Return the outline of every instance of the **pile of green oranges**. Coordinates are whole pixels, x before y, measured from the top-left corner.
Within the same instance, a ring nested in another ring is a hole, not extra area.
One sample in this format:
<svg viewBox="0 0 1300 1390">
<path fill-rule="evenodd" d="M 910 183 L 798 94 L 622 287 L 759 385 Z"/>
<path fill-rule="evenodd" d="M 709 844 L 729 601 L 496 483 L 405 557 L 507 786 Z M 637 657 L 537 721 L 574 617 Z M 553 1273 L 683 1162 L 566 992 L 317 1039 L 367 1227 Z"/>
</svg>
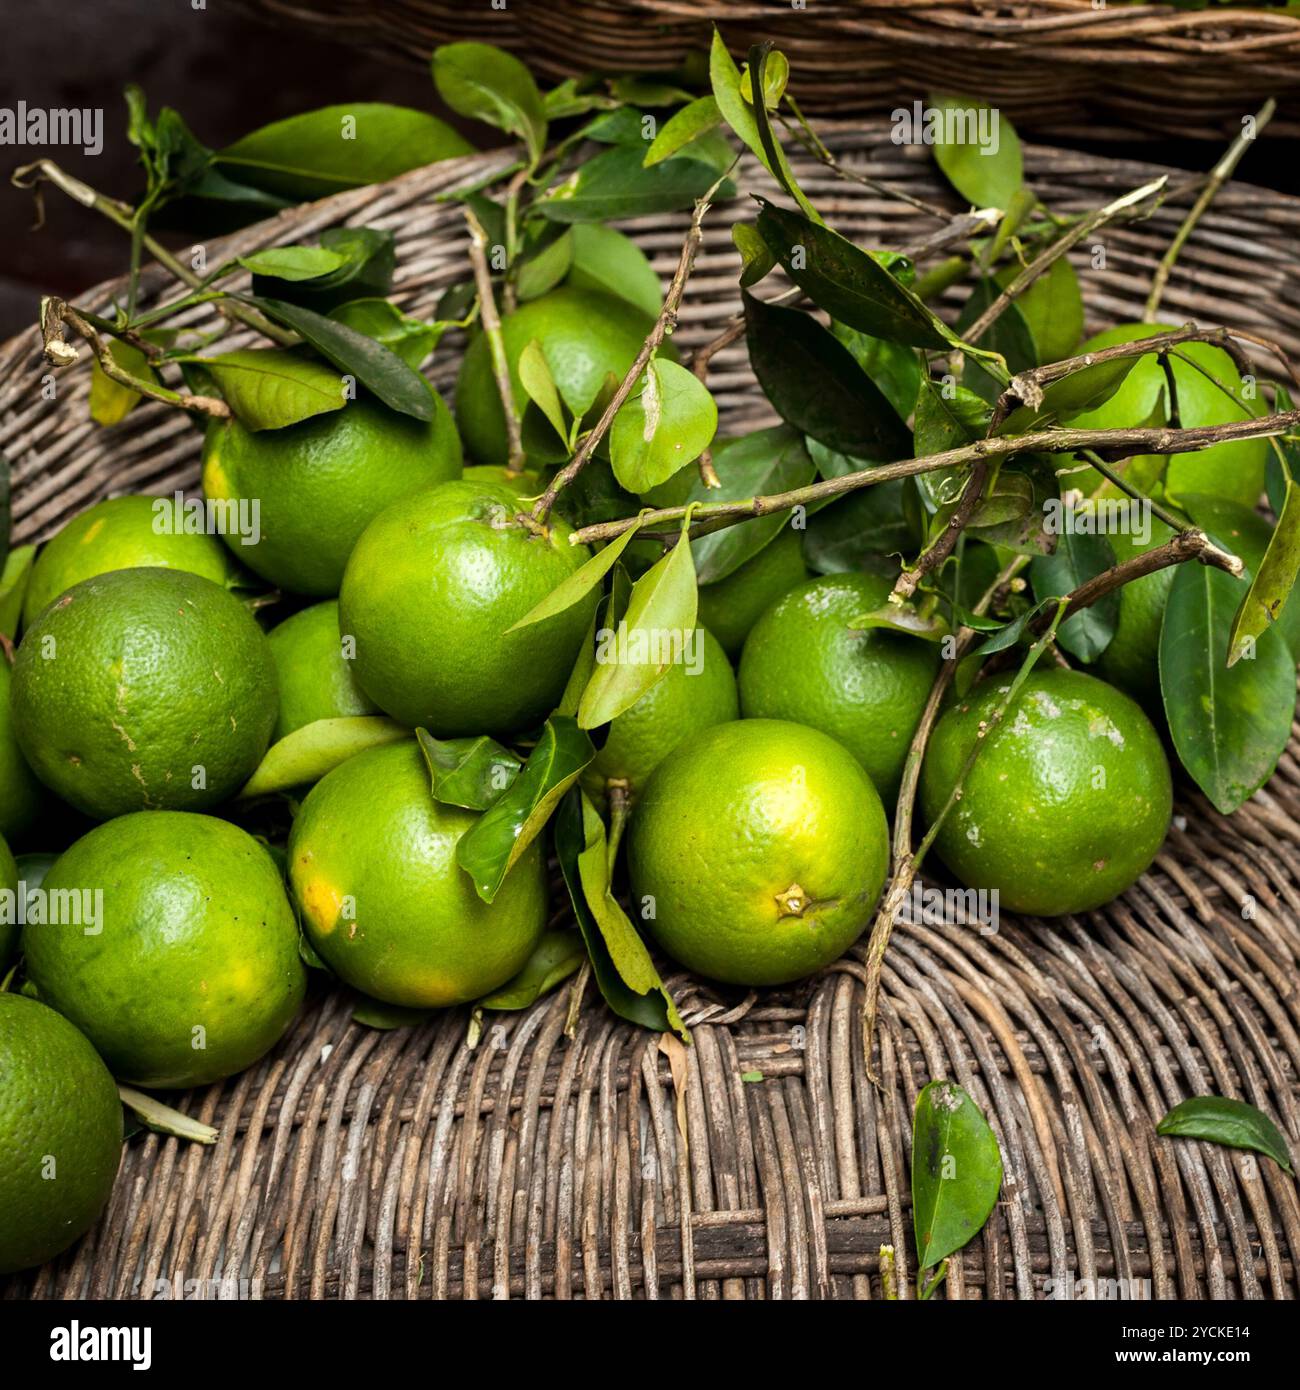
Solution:
<svg viewBox="0 0 1300 1390">
<path fill-rule="evenodd" d="M 415 729 L 442 739 L 486 735 L 526 757 L 594 634 L 598 594 L 530 626 L 513 626 L 591 557 L 571 536 L 564 493 L 543 526 L 529 512 L 550 473 L 510 474 L 503 411 L 482 337 L 466 353 L 453 416 L 440 399 L 428 424 L 397 415 L 370 397 L 288 429 L 254 432 L 231 420 L 210 426 L 202 460 L 206 498 L 259 507 L 258 538 L 161 525 L 155 499 L 126 495 L 92 505 L 45 544 L 32 569 L 14 659 L 0 662 L 0 976 L 10 974 L 0 998 L 0 1272 L 53 1257 L 93 1223 L 116 1174 L 123 1125 L 114 1083 L 168 1090 L 204 1085 L 251 1066 L 286 1034 L 304 997 L 310 959 L 362 994 L 402 1007 L 437 1008 L 483 1000 L 522 971 L 553 914 L 545 835 L 531 841 L 489 903 L 457 862 L 456 847 L 481 813 L 435 800 Z M 837 960 L 868 927 L 890 868 L 888 816 L 940 659 L 935 645 L 885 629 L 854 630 L 851 619 L 885 601 L 891 579 L 863 573 L 811 574 L 796 530 L 788 525 L 734 573 L 702 590 L 693 653 L 601 732 L 580 784 L 595 806 L 626 806 L 625 883 L 634 919 L 668 956 L 717 981 L 753 986 L 793 982 Z M 1158 853 L 1171 814 L 1171 776 L 1158 732 L 1130 696 L 1086 673 L 1036 670 L 975 763 L 936 847 L 963 885 L 998 891 L 1003 907 L 1040 916 L 1088 910 L 1122 892 Z M 630 367 L 650 325 L 642 312 L 598 292 L 567 287 L 527 304 L 504 324 L 512 369 L 528 342 L 540 341 L 563 400 L 579 414 Z M 279 801 L 293 819 L 277 839 L 240 794 L 273 744 L 328 720 L 384 718 L 392 734 Z M 924 814 L 940 812 L 1007 684 L 993 677 L 949 704 L 935 728 L 921 782 Z"/>
</svg>

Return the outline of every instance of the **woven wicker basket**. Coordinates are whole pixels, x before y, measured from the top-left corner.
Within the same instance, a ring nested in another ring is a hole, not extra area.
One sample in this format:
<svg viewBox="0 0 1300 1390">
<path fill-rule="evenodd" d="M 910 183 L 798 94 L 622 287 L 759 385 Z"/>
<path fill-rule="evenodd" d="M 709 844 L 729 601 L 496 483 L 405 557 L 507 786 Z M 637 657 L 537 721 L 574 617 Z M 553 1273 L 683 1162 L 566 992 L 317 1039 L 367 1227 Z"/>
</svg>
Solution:
<svg viewBox="0 0 1300 1390">
<path fill-rule="evenodd" d="M 877 1090 L 863 1070 L 861 948 L 814 981 L 792 989 L 722 994 L 679 974 L 668 980 L 695 1035 L 685 1071 L 675 1079 L 655 1036 L 622 1023 L 589 995 L 572 1042 L 563 1036 L 567 989 L 522 1013 L 490 1016 L 477 1049 L 468 1047 L 463 1009 L 412 1029 L 380 1033 L 352 1022 L 348 997 L 319 984 L 289 1036 L 256 1068 L 178 1102 L 222 1131 L 212 1150 L 148 1134 L 131 1142 L 111 1204 L 96 1229 L 56 1263 L 0 1283 L 0 1296 L 453 1297 L 878 1297 L 881 1243 L 899 1250 L 908 1295 L 910 1118 L 917 1091 L 934 1076 L 959 1080 L 989 1116 L 1005 1156 L 1006 1184 L 988 1226 L 952 1265 L 945 1298 L 1087 1297 L 1091 1280 L 1129 1280 L 1151 1296 L 1295 1298 L 1300 1231 L 1296 1186 L 1272 1165 L 1223 1148 L 1155 1137 L 1155 1121 L 1184 1095 L 1213 1092 L 1248 1098 L 1300 1134 L 1300 766 L 1294 741 L 1271 784 L 1229 821 L 1184 788 L 1169 841 L 1151 871 L 1116 904 L 1074 920 L 1003 922 L 995 935 L 952 924 L 899 925 L 884 973 Z M 18 533 L 33 539 L 105 494 L 196 485 L 199 434 L 173 413 L 146 403 L 109 431 L 87 421 L 88 370 L 71 369 L 52 403 L 39 390 L 44 368 L 34 330 L 0 349 L 0 446 L 15 460 Z M 1258 327 L 1300 354 L 1300 202 L 1239 185 L 1225 190 L 1188 244 L 1168 291 L 1168 314 Z M 310 235 L 342 221 L 389 227 L 398 234 L 400 298 L 417 313 L 465 272 L 462 218 L 436 194 L 493 166 L 476 156 L 291 212 L 239 234 L 213 256 Z M 1139 315 L 1149 274 L 1181 215 L 1169 205 L 1148 221 L 1105 231 L 1106 269 L 1081 271 L 1092 324 Z M 870 244 L 909 245 L 934 229 L 925 216 L 796 160 L 797 177 L 842 228 Z M 1154 176 L 1152 166 L 1097 161 L 1030 146 L 1027 177 L 1057 212 L 1083 211 Z M 727 229 L 741 202 L 713 211 L 679 332 L 687 345 L 710 338 L 736 307 L 736 269 Z M 860 128 L 828 127 L 828 143 L 864 171 L 936 202 L 946 197 L 927 163 L 883 141 L 871 155 Z M 766 419 L 740 347 L 716 360 L 724 430 Z M 676 215 L 626 224 L 664 272 L 675 262 L 686 220 Z M 434 380 L 449 384 L 459 346 L 438 354 Z M 82 299 L 103 310 L 119 287 L 106 284 Z M 762 189 L 766 179 L 746 160 L 741 185 Z M 167 278 L 151 267 L 144 289 L 154 299 Z"/>
<path fill-rule="evenodd" d="M 818 0 L 804 8 L 755 0 L 513 0 L 503 9 L 449 0 L 244 0 L 245 8 L 391 58 L 425 65 L 435 44 L 467 39 L 492 42 L 517 52 L 535 69 L 557 78 L 588 72 L 662 71 L 707 45 L 709 26 L 716 22 L 736 52 L 760 38 L 774 38 L 792 60 L 794 91 L 810 110 L 841 116 L 886 110 L 935 90 L 976 90 L 1020 125 L 1048 136 L 1129 137 L 1136 133 L 1219 139 L 1240 129 L 1240 118 L 1270 94 L 1283 100 L 1277 132 L 1300 136 L 1300 17 L 1262 7 L 1217 6 L 1201 11 L 1113 0 L 1099 9 L 1092 0 L 920 0 Z"/>
</svg>

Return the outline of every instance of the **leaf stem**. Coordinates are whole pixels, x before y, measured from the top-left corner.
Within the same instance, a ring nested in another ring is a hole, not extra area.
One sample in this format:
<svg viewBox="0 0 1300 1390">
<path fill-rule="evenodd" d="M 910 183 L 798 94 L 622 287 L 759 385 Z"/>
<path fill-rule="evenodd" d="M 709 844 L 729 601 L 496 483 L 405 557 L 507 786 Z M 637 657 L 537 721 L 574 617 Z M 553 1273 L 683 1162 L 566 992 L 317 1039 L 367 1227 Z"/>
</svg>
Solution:
<svg viewBox="0 0 1300 1390">
<path fill-rule="evenodd" d="M 522 471 L 525 459 L 521 438 L 520 421 L 517 415 L 510 370 L 487 257 L 488 234 L 468 204 L 463 211 L 470 235 L 469 253 L 475 280 L 483 330 L 488 341 L 494 376 L 502 404 L 508 447 L 507 470 L 514 475 Z"/>
<path fill-rule="evenodd" d="M 1130 483 L 1106 462 L 1094 450 L 1081 450 L 1079 456 L 1084 459 L 1110 483 L 1131 498 L 1150 507 L 1152 514 L 1176 532 L 1184 530 L 1184 522 L 1161 504 Z"/>
</svg>

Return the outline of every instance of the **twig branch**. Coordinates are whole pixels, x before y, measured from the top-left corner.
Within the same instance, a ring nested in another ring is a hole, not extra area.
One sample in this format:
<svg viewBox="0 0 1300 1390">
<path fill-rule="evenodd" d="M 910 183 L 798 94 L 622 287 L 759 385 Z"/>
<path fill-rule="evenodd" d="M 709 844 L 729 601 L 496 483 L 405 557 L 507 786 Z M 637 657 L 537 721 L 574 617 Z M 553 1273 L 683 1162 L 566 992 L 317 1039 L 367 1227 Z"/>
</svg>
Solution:
<svg viewBox="0 0 1300 1390">
<path fill-rule="evenodd" d="M 1177 232 L 1156 270 L 1145 306 L 1143 318 L 1145 322 L 1154 322 L 1171 272 L 1183 247 L 1201 218 L 1221 189 L 1230 179 L 1240 161 L 1255 138 L 1270 121 L 1276 110 L 1276 102 L 1270 97 L 1253 119 L 1253 127 L 1246 125 L 1211 171 L 1201 192 Z"/>
<path fill-rule="evenodd" d="M 475 281 L 483 330 L 487 338 L 494 376 L 503 411 L 508 445 L 507 470 L 513 474 L 522 471 L 524 460 L 519 417 L 516 412 L 511 376 L 487 258 L 488 237 L 481 223 L 469 206 L 464 206 L 463 211 L 470 233 L 469 253 Z"/>
<path fill-rule="evenodd" d="M 678 310 L 702 239 L 702 222 L 718 189 L 731 172 L 734 162 L 696 203 L 671 284 L 655 323 L 623 380 L 617 388 L 595 426 L 584 439 L 571 460 L 554 478 L 534 509 L 534 518 L 542 524 L 546 521 L 557 497 L 582 470 L 609 429 L 618 411 L 630 395 L 650 359 L 676 326 Z"/>
<path fill-rule="evenodd" d="M 980 457 L 973 464 L 955 508 L 942 530 L 921 552 L 913 565 L 903 567 L 890 595 L 890 602 L 903 602 L 910 598 L 926 575 L 942 567 L 955 548 L 963 530 L 974 514 L 982 498 L 989 471 L 989 461 Z"/>
</svg>

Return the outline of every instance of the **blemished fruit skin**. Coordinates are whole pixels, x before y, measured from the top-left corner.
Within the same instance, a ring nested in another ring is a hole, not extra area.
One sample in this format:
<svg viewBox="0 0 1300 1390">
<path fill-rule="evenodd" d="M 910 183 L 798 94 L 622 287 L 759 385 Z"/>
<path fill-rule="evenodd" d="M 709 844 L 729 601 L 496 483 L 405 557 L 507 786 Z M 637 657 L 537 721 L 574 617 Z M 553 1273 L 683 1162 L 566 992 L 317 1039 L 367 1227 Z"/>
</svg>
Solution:
<svg viewBox="0 0 1300 1390">
<path fill-rule="evenodd" d="M 467 873 L 456 862 L 456 844 L 477 819 L 477 813 L 433 801 L 428 771 L 415 740 L 367 749 L 331 771 L 310 791 L 295 819 L 288 846 L 289 879 L 307 937 L 318 954 L 345 982 L 368 995 L 393 1004 L 417 1008 L 445 1007 L 481 998 L 513 977 L 524 965 L 546 926 L 547 880 L 540 838 L 530 845 L 509 872 L 492 903 L 480 900 Z"/>
<path fill-rule="evenodd" d="M 137 567 L 85 580 L 56 601 L 26 633 L 15 658 L 11 699 L 14 732 L 25 758 L 44 783 L 76 808 L 99 820 L 141 809 L 201 809 L 219 804 L 239 789 L 265 754 L 278 713 L 276 668 L 264 635 L 244 603 L 207 579 L 176 570 Z"/>
<path fill-rule="evenodd" d="M 21 931 L 16 913 L 6 912 L 0 915 L 0 977 L 4 974 L 17 954 Z M 17 893 L 19 879 L 17 864 L 4 838 L 0 836 L 0 894 Z"/>
<path fill-rule="evenodd" d="M 306 978 L 298 947 L 298 928 L 277 867 L 265 848 L 239 827 L 218 818 L 186 812 L 138 812 L 96 827 L 58 858 L 42 883 L 48 902 L 80 900 L 81 923 L 28 921 L 22 936 L 26 969 L 41 998 L 84 1032 L 118 1079 L 137 1086 L 177 1089 L 206 1084 L 242 1071 L 263 1056 L 281 1037 L 303 1000 Z"/>
<path fill-rule="evenodd" d="M 988 735 L 934 844 L 950 871 L 968 888 L 996 890 L 1000 908 L 1045 917 L 1091 910 L 1116 898 L 1147 869 L 1165 840 L 1172 809 L 1172 783 L 1167 759 L 1156 730 L 1136 702 L 1104 682 L 1078 671 L 1031 672 L 1001 723 Z M 1009 677 L 985 681 L 941 717 L 932 733 L 922 773 L 921 796 L 924 815 L 932 822 L 946 802 L 976 739 L 1009 689 Z"/>
<path fill-rule="evenodd" d="M 708 628 L 733 660 L 739 657 L 748 634 L 764 611 L 789 590 L 812 577 L 804 561 L 800 534 L 787 525 L 769 544 L 723 579 L 700 587 L 698 613 L 699 622 Z"/>
<path fill-rule="evenodd" d="M 275 627 L 267 637 L 276 666 L 280 693 L 279 714 L 273 737 L 277 740 L 317 720 L 377 713 L 377 706 L 367 698 L 354 677 L 353 663 L 344 657 L 339 628 L 337 601 L 329 600 L 304 609 Z"/>
<path fill-rule="evenodd" d="M 1226 497 L 1248 507 L 1255 507 L 1263 490 L 1268 452 L 1268 440 L 1257 438 L 1226 442 L 1198 452 L 1169 455 L 1164 482 L 1165 494 L 1176 503 L 1183 495 L 1205 494 Z M 1162 418 L 1167 418 L 1166 377 L 1154 353 L 1137 361 L 1115 395 L 1091 412 L 1070 419 L 1070 427 L 1082 429 L 1142 426 L 1163 400 Z M 1232 400 L 1196 367 L 1173 356 L 1170 360 L 1177 391 L 1180 423 L 1186 428 L 1250 419 L 1250 412 Z M 1185 343 L 1177 350 L 1238 395 L 1243 382 L 1228 353 L 1208 343 Z M 1170 331 L 1173 325 L 1148 324 L 1121 324 L 1090 339 L 1077 351 L 1084 353 Z"/>
<path fill-rule="evenodd" d="M 710 728 L 680 743 L 653 772 L 628 827 L 628 861 L 634 900 L 650 933 L 665 951 L 690 969 L 720 981 L 750 986 L 783 984 L 803 977 L 835 961 L 865 929 L 884 884 L 889 858 L 888 829 L 881 800 L 860 765 L 842 745 L 817 730 L 782 720 L 746 719 Z"/>
<path fill-rule="evenodd" d="M 99 502 L 72 519 L 42 547 L 33 566 L 23 604 L 23 625 L 30 626 L 57 597 L 85 579 L 119 569 L 158 566 L 191 572 L 228 588 L 240 573 L 225 545 L 215 536 L 169 529 L 156 530 L 159 503 L 171 514 L 172 500 L 131 494 Z"/>
<path fill-rule="evenodd" d="M 840 741 L 862 764 L 887 805 L 892 805 L 898 791 L 907 751 L 934 681 L 940 659 L 936 644 L 880 629 L 854 630 L 849 624 L 862 615 L 884 605 L 892 586 L 885 576 L 838 572 L 799 584 L 769 607 L 753 628 L 744 646 L 739 671 L 741 705 L 744 716 L 795 720 L 817 728 Z"/>
<path fill-rule="evenodd" d="M 122 1107 L 112 1076 L 89 1042 L 71 1023 L 40 1002 L 12 992 L 0 993 L 0 1275 L 40 1265 L 62 1252 L 93 1225 L 110 1196 L 121 1158 L 123 1135 Z"/>
<path fill-rule="evenodd" d="M 341 408 L 282 429 L 251 432 L 234 420 L 210 425 L 204 444 L 202 484 L 209 499 L 258 502 L 260 536 L 256 544 L 244 545 L 237 536 L 227 538 L 241 562 L 284 591 L 329 598 L 337 594 L 348 557 L 363 529 L 383 508 L 399 498 L 461 475 L 461 444 L 444 401 L 430 388 L 435 408 L 432 422 L 419 421 L 362 396 Z"/>
<path fill-rule="evenodd" d="M 507 634 L 508 630 L 590 557 L 585 547 L 568 544 L 569 526 L 553 516 L 543 536 L 519 522 L 519 498 L 498 485 L 457 481 L 407 497 L 387 508 L 366 528 L 349 561 L 340 597 L 340 632 L 356 639 L 355 674 L 363 690 L 385 713 L 412 727 L 425 727 L 437 737 L 485 733 L 506 737 L 540 723 L 557 705 L 595 612 L 595 592 L 558 615 Z"/>
<path fill-rule="evenodd" d="M 518 374 L 519 357 L 532 339 L 539 342 L 562 401 L 579 418 L 594 402 L 611 371 L 620 381 L 637 357 L 653 321 L 629 303 L 604 293 L 562 287 L 527 303 L 502 319 L 502 333 L 517 411 L 529 400 Z M 508 456 L 505 416 L 492 369 L 489 341 L 479 333 L 464 355 L 455 393 L 456 420 L 467 454 L 482 464 L 498 463 Z M 533 460 L 551 463 L 567 456 L 557 435 L 553 458 Z"/>
<path fill-rule="evenodd" d="M 28 829 L 35 822 L 46 796 L 44 789 L 22 755 L 13 731 L 10 703 L 12 672 L 7 660 L 0 653 L 0 835 L 12 840 Z"/>
<path fill-rule="evenodd" d="M 735 676 L 724 650 L 707 630 L 699 627 L 691 640 L 699 642 L 697 661 L 677 663 L 637 702 L 611 722 L 606 742 L 581 775 L 582 784 L 599 808 L 605 805 L 607 784 L 612 778 L 625 782 L 629 801 L 634 803 L 650 774 L 677 744 L 702 729 L 738 719 L 739 703 Z"/>
</svg>

